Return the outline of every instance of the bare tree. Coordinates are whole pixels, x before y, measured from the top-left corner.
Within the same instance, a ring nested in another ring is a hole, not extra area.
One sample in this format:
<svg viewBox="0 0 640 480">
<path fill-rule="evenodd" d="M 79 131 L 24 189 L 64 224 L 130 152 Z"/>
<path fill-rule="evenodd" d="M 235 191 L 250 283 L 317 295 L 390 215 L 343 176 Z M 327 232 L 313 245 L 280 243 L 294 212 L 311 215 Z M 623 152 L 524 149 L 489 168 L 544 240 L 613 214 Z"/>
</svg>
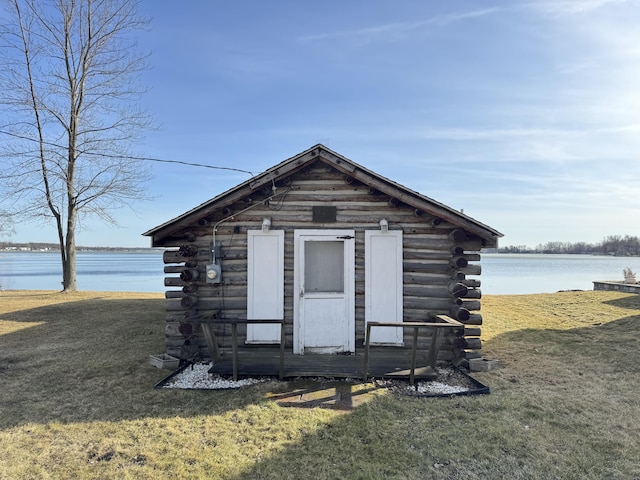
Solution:
<svg viewBox="0 0 640 480">
<path fill-rule="evenodd" d="M 143 89 L 139 85 L 139 74 L 146 66 L 146 56 L 138 54 L 135 33 L 148 27 L 148 21 L 139 16 L 137 0 L 6 0 L 6 17 L 0 21 L 0 44 L 2 67 L 0 74 L 0 102 L 8 113 L 0 124 L 4 140 L 2 151 L 8 165 L 0 173 L 0 185 L 10 202 L 8 209 L 21 221 L 49 221 L 55 225 L 61 249 L 63 291 L 76 291 L 76 231 L 87 216 L 96 216 L 111 224 L 117 224 L 111 211 L 145 197 L 144 185 L 149 176 L 148 169 L 132 156 L 131 150 L 142 132 L 151 126 L 151 117 L 138 106 Z"/>
</svg>

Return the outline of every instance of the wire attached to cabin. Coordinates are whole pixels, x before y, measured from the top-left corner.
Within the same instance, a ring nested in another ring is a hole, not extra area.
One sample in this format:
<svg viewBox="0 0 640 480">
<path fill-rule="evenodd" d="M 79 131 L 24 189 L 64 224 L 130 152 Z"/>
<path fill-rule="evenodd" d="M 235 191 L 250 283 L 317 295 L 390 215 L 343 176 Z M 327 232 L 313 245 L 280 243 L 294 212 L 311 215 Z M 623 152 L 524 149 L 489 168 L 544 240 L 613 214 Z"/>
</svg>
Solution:
<svg viewBox="0 0 640 480">
<path fill-rule="evenodd" d="M 219 225 L 233 219 L 249 210 L 261 205 L 269 206 L 269 202 L 274 198 L 280 196 L 282 197 L 278 203 L 278 208 L 271 210 L 278 210 L 282 208 L 282 205 L 286 196 L 292 189 L 292 187 L 289 187 L 284 191 L 280 193 L 277 193 L 277 188 L 274 181 L 273 186 L 273 194 L 268 197 L 261 202 L 255 203 L 236 213 L 230 215 L 222 219 L 213 225 L 212 232 L 212 237 L 213 247 L 215 250 L 215 242 L 216 232 Z"/>
<path fill-rule="evenodd" d="M 288 193 L 292 190 L 293 190 L 293 187 L 289 186 L 284 192 L 280 194 L 280 198 L 275 207 L 273 207 L 269 204 L 267 204 L 268 208 L 273 211 L 278 211 L 282 209 L 285 200 Z"/>
</svg>

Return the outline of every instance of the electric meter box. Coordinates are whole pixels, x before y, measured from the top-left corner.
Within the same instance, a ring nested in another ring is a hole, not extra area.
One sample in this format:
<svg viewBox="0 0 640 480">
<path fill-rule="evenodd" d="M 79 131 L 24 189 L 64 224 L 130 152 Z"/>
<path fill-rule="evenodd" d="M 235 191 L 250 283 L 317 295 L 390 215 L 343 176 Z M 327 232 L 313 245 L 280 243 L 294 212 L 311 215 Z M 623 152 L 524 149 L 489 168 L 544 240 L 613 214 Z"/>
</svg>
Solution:
<svg viewBox="0 0 640 480">
<path fill-rule="evenodd" d="M 211 284 L 221 283 L 222 277 L 221 266 L 217 264 L 206 265 L 206 274 L 205 278 L 207 283 L 213 283 Z"/>
</svg>

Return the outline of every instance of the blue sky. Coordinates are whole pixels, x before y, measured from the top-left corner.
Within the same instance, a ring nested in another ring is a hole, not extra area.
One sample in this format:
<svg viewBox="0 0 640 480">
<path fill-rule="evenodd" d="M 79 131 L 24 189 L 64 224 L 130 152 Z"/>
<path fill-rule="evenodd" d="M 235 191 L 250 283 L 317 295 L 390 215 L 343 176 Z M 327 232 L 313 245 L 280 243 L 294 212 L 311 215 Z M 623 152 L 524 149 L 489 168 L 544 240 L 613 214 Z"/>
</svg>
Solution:
<svg viewBox="0 0 640 480">
<path fill-rule="evenodd" d="M 640 234 L 640 2 L 619 0 L 561 0 L 513 2 L 337 1 L 200 1 L 178 2 L 144 0 L 141 11 L 152 18 L 152 29 L 140 37 L 141 48 L 152 51 L 151 68 L 142 79 L 151 90 L 143 100 L 162 128 L 149 134 L 137 148 L 144 156 L 243 169 L 257 173 L 319 142 L 364 166 L 463 212 L 505 233 L 501 245 L 535 245 L 549 241 L 598 242 L 608 235 Z M 91 221 L 85 222 L 76 242 L 80 245 L 149 246 L 149 240 L 141 233 L 176 216 L 250 177 L 243 173 L 154 163 L 148 190 L 156 199 L 119 212 L 121 227 L 116 229 Z M 53 227 L 18 225 L 12 241 L 57 241 Z"/>
</svg>

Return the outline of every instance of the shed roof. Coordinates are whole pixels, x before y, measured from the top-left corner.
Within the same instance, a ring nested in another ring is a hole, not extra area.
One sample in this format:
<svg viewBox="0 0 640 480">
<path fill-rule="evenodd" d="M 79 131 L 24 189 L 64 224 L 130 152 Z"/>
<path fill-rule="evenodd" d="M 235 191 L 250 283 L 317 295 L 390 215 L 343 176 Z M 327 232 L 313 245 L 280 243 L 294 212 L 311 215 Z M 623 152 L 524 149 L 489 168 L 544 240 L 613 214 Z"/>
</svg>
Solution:
<svg viewBox="0 0 640 480">
<path fill-rule="evenodd" d="M 374 172 L 332 150 L 320 143 L 284 161 L 222 193 L 183 214 L 147 231 L 142 235 L 151 237 L 154 246 L 163 239 L 195 223 L 201 218 L 244 197 L 302 169 L 308 164 L 321 160 L 331 165 L 337 170 L 410 206 L 437 217 L 484 239 L 487 247 L 497 246 L 497 239 L 504 234 L 456 210 Z"/>
</svg>

